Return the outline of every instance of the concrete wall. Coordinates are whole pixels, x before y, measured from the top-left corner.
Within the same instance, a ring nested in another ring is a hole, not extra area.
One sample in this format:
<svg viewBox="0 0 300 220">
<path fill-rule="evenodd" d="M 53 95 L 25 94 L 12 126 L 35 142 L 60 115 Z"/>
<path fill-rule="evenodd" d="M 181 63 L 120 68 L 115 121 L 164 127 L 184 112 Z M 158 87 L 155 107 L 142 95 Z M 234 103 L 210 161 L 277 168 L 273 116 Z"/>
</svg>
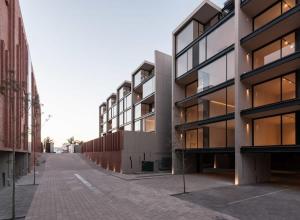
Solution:
<svg viewBox="0 0 300 220">
<path fill-rule="evenodd" d="M 10 178 L 12 173 L 12 168 L 11 164 L 12 154 L 13 153 L 9 152 L 0 151 L 0 189 L 3 187 L 7 186 L 10 184 L 9 181 Z"/>
<path fill-rule="evenodd" d="M 171 131 L 172 127 L 171 114 L 171 104 L 172 89 L 171 91 L 172 83 L 172 58 L 171 56 L 155 50 L 155 88 L 156 86 L 155 105 L 156 139 L 157 145 L 155 151 L 160 153 L 162 157 L 169 157 L 171 160 Z"/>
<path fill-rule="evenodd" d="M 137 173 L 142 171 L 142 161 L 154 161 L 154 171 L 158 171 L 160 163 L 164 154 L 161 152 L 157 146 L 156 134 L 154 132 L 150 133 L 142 132 L 138 132 L 124 131 L 124 146 L 122 152 L 122 157 L 121 161 L 122 165 L 122 173 Z"/>
<path fill-rule="evenodd" d="M 252 32 L 252 19 L 247 16 L 240 8 L 240 0 L 235 0 L 235 61 L 236 59 L 235 68 L 235 161 L 235 184 L 247 184 L 268 181 L 270 177 L 270 159 L 269 155 L 241 154 L 239 149 L 243 146 L 247 146 L 252 145 L 252 125 L 251 120 L 241 117 L 240 112 L 242 110 L 251 107 L 251 91 L 250 86 L 243 84 L 240 80 L 240 75 L 245 72 L 252 70 L 252 61 L 251 52 L 246 50 L 240 46 L 240 39 Z"/>
</svg>

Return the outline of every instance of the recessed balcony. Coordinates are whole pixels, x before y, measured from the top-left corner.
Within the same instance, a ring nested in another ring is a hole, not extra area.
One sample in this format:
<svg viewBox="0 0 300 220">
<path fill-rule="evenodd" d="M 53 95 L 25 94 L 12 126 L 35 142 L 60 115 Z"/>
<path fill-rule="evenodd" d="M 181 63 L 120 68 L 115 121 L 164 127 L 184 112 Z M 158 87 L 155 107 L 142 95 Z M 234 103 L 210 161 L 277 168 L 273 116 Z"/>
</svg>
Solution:
<svg viewBox="0 0 300 220">
<path fill-rule="evenodd" d="M 296 70 L 300 68 L 300 52 L 296 52 L 280 59 L 267 64 L 251 71 L 244 73 L 240 76 L 241 81 L 249 85 L 258 84 L 256 83 L 262 82 L 268 79 L 274 78 L 283 74 L 291 72 Z"/>
<path fill-rule="evenodd" d="M 273 4 L 279 0 L 245 0 L 241 0 L 241 2 L 240 6 L 243 11 L 250 17 L 253 17 L 260 13 L 269 7 Z"/>
<path fill-rule="evenodd" d="M 289 33 L 294 30 L 300 27 L 300 4 L 281 15 L 265 25 L 259 28 L 250 34 L 241 39 L 241 46 L 250 51 L 252 51 L 284 35 Z M 261 5 L 259 4 L 265 1 L 261 1 L 256 5 Z M 253 1 L 256 2 L 258 1 Z"/>
</svg>

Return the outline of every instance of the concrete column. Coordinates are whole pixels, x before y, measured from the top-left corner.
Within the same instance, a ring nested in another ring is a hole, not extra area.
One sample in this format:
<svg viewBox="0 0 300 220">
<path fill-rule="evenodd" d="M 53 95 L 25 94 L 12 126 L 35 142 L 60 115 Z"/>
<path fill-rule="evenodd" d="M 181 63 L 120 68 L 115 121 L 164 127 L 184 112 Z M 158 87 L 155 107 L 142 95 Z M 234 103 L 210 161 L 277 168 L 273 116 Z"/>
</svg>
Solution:
<svg viewBox="0 0 300 220">
<path fill-rule="evenodd" d="M 241 117 L 240 112 L 242 110 L 251 107 L 251 86 L 241 83 L 240 78 L 241 74 L 252 69 L 252 62 L 251 51 L 247 51 L 240 46 L 240 39 L 248 34 L 252 32 L 252 18 L 249 18 L 240 8 L 240 0 L 235 0 L 235 66 L 235 136 L 235 184 L 247 184 L 268 181 L 270 178 L 270 155 L 241 154 L 240 152 L 241 146 L 248 146 L 252 145 L 252 120 Z"/>
</svg>

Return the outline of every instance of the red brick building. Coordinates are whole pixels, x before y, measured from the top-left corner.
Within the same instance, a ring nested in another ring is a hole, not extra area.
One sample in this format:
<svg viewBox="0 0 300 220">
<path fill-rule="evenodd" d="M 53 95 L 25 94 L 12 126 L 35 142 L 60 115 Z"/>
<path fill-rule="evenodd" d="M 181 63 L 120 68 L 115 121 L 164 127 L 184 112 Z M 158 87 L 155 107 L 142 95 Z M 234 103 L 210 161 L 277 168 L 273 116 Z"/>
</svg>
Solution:
<svg viewBox="0 0 300 220">
<path fill-rule="evenodd" d="M 15 148 L 16 154 L 16 175 L 24 175 L 29 171 L 30 158 L 32 149 L 41 152 L 41 138 L 40 134 L 41 126 L 41 113 L 38 93 L 32 65 L 21 12 L 18 0 L 2 0 L 0 3 L 0 187 L 7 185 L 12 174 L 11 166 L 12 162 L 12 149 Z"/>
</svg>

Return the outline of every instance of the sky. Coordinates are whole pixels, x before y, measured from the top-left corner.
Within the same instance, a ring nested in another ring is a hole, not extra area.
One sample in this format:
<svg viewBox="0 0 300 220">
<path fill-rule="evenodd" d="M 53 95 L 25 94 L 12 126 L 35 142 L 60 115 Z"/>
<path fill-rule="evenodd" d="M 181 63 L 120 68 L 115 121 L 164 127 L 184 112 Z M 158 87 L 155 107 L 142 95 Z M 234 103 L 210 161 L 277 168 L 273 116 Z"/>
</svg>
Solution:
<svg viewBox="0 0 300 220">
<path fill-rule="evenodd" d="M 125 80 L 130 80 L 131 73 L 145 60 L 153 62 L 155 49 L 166 53 L 171 54 L 172 45 L 171 36 L 172 32 L 201 2 L 201 0 L 87 0 L 20 0 L 21 8 L 34 69 L 42 105 L 42 139 L 48 136 L 54 140 L 56 147 L 60 147 L 69 137 L 73 136 L 78 140 L 87 141 L 98 137 L 99 132 L 98 123 L 98 107 Z M 213 2 L 222 7 L 224 0 L 213 0 Z M 52 116 L 49 121 L 45 122 L 48 114 Z"/>
</svg>

